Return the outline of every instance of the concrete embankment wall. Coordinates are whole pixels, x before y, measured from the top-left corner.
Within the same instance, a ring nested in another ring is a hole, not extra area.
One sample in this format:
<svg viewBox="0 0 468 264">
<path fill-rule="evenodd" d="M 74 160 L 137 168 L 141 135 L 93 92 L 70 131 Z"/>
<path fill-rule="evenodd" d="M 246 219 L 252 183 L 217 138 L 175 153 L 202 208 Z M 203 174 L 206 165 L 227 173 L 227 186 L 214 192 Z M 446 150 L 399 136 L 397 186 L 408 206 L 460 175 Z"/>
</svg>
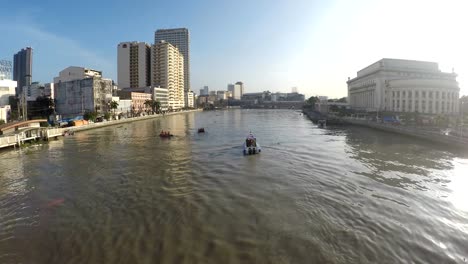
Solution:
<svg viewBox="0 0 468 264">
<path fill-rule="evenodd" d="M 156 115 L 150 115 L 146 116 L 129 118 L 97 123 L 93 123 L 86 125 L 81 126 L 71 127 L 64 128 L 64 130 L 71 130 L 76 132 L 81 131 L 99 128 L 103 127 L 116 125 L 138 121 L 146 120 L 151 119 L 163 117 L 162 113 Z M 191 110 L 179 112 L 174 112 L 165 114 L 164 116 L 168 116 L 193 112 L 197 112 L 202 111 L 201 109 L 197 109 L 195 110 Z"/>
<path fill-rule="evenodd" d="M 453 136 L 435 132 L 421 131 L 417 129 L 404 127 L 405 126 L 399 126 L 388 124 L 383 124 L 365 120 L 347 118 L 342 119 L 346 124 L 363 126 L 387 132 L 396 133 L 408 136 L 426 140 L 439 143 L 457 147 L 461 147 L 468 148 L 468 140 Z"/>
</svg>

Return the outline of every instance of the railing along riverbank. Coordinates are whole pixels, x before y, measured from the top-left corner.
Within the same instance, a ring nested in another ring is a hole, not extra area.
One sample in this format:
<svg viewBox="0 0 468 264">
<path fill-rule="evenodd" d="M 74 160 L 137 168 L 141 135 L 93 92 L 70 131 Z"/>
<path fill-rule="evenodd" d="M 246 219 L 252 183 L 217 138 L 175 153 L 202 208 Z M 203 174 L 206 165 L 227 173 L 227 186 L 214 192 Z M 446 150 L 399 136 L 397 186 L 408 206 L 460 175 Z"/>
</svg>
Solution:
<svg viewBox="0 0 468 264">
<path fill-rule="evenodd" d="M 111 126 L 127 123 L 145 120 L 186 113 L 202 111 L 201 109 L 194 109 L 196 110 L 191 110 L 161 114 L 149 115 L 145 116 L 128 118 L 103 122 L 95 123 L 91 123 L 86 125 L 61 128 L 38 128 L 38 131 L 33 132 L 32 135 L 28 135 L 22 132 L 12 135 L 0 136 L 0 149 L 10 147 L 20 146 L 28 141 L 41 139 L 45 140 L 49 140 L 51 138 L 57 138 L 63 136 L 67 132 L 77 132 Z"/>
</svg>

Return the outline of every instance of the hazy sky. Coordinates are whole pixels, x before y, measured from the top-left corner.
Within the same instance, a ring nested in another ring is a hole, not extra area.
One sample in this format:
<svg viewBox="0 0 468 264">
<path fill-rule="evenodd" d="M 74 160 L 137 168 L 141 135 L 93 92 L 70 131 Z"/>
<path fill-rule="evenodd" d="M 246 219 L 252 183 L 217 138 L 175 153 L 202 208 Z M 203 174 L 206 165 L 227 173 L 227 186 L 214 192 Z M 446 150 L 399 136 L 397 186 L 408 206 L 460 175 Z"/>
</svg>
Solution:
<svg viewBox="0 0 468 264">
<path fill-rule="evenodd" d="M 213 90 L 224 90 L 229 82 L 244 81 L 247 92 L 264 91 L 290 91 L 292 87 L 298 87 L 299 91 L 308 95 L 327 95 L 331 97 L 347 96 L 347 77 L 355 77 L 357 71 L 382 58 L 394 58 L 437 61 L 444 72 L 454 69 L 459 75 L 458 79 L 462 94 L 468 94 L 468 1 L 393 0 L 389 1 L 362 0 L 324 1 L 302 0 L 248 0 L 225 1 L 221 0 L 165 1 L 87 1 L 6 1 L 2 6 L 2 25 L 0 29 L 0 58 L 12 59 L 14 53 L 26 46 L 32 46 L 34 50 L 33 81 L 50 82 L 59 71 L 69 66 L 82 66 L 102 70 L 105 77 L 117 80 L 116 49 L 118 43 L 124 41 L 140 41 L 153 42 L 155 30 L 161 28 L 188 27 L 191 35 L 191 74 L 192 88 L 197 94 L 202 86 L 207 85 Z"/>
</svg>

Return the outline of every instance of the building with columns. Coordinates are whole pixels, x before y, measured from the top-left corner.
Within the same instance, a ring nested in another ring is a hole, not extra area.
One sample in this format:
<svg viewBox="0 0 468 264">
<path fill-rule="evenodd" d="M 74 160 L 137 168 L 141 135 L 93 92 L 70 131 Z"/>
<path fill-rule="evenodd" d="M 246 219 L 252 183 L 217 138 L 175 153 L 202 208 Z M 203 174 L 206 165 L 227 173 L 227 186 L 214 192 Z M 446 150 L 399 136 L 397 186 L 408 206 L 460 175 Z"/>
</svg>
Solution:
<svg viewBox="0 0 468 264">
<path fill-rule="evenodd" d="M 407 60 L 395 59 L 383 59 L 357 72 L 357 77 L 347 81 L 348 87 L 348 95 L 350 107 L 357 110 L 369 111 L 416 112 L 427 114 L 458 114 L 459 110 L 459 88 L 455 73 L 445 73 L 440 71 L 437 63 L 431 62 Z"/>
</svg>

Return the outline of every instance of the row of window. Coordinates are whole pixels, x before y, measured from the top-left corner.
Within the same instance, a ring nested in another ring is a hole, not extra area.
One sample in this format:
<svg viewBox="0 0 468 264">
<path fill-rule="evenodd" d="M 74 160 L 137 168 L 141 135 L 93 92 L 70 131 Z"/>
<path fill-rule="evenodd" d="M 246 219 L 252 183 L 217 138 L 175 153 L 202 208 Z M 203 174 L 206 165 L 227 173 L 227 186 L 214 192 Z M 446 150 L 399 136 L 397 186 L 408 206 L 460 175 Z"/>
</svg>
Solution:
<svg viewBox="0 0 468 264">
<path fill-rule="evenodd" d="M 421 94 L 422 98 L 426 98 L 426 94 L 428 98 L 434 98 L 439 99 L 440 96 L 443 99 L 457 99 L 457 93 L 453 92 L 448 92 L 442 91 L 444 92 L 434 91 L 436 92 L 430 91 L 421 91 Z M 408 91 L 408 93 L 406 93 L 406 91 L 396 91 L 392 91 L 392 96 L 395 98 L 400 98 L 400 94 L 402 98 L 405 98 L 407 94 L 409 98 L 412 98 L 412 91 Z M 416 98 L 418 98 L 420 93 L 418 92 L 420 91 L 414 91 L 414 94 Z"/>
<path fill-rule="evenodd" d="M 440 106 L 441 106 L 439 109 L 439 102 L 435 101 L 435 109 L 433 108 L 433 104 L 434 105 L 432 101 L 428 101 L 428 104 L 425 103 L 427 102 L 423 100 L 421 102 L 422 112 L 424 112 L 427 110 L 430 112 L 439 112 L 439 111 L 443 113 L 446 112 L 455 112 L 455 104 L 447 102 L 447 104 L 444 103 L 446 102 L 441 102 Z M 408 110 L 412 110 L 412 101 L 408 101 L 408 105 L 405 100 L 402 100 L 401 107 L 402 110 L 404 111 Z M 400 100 L 393 100 L 392 103 L 392 108 L 395 109 L 400 109 Z M 419 110 L 419 102 L 420 101 L 416 100 L 414 106 L 415 106 L 415 110 Z M 407 109 L 406 110 L 406 105 L 409 108 Z M 426 104 L 428 107 L 426 110 Z"/>
</svg>

